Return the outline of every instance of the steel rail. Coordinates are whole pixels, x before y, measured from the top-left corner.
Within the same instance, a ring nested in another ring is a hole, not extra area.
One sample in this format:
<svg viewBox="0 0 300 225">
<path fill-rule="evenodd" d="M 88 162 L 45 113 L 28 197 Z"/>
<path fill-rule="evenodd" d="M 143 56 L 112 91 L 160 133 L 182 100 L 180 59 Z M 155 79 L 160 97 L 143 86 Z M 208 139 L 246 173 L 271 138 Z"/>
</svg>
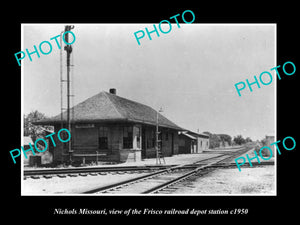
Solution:
<svg viewBox="0 0 300 225">
<path fill-rule="evenodd" d="M 207 165 L 199 167 L 198 163 L 202 163 L 205 161 L 211 160 L 217 158 L 224 157 L 225 155 L 229 155 L 229 157 L 234 157 L 233 156 L 232 154 L 224 153 L 224 154 L 216 156 L 201 160 L 191 164 L 188 164 L 173 166 L 169 168 L 165 169 L 149 174 L 148 174 L 134 178 L 124 181 L 109 185 L 97 188 L 87 191 L 83 192 L 83 194 L 91 194 L 99 192 L 105 192 L 107 191 L 119 189 L 125 186 L 127 186 L 134 183 L 148 179 L 150 179 L 166 173 L 169 173 L 178 169 L 187 169 L 202 168 L 215 164 L 217 162 L 208 163 Z M 216 162 L 223 161 L 229 158 L 227 157 L 224 159 L 219 160 Z M 241 154 L 245 153 L 244 152 L 244 150 L 243 153 L 239 153 Z"/>
<path fill-rule="evenodd" d="M 215 162 L 210 163 L 206 165 L 201 166 L 183 175 L 164 183 L 147 190 L 142 193 L 143 194 L 149 194 L 156 193 L 168 187 L 186 179 L 189 177 L 190 177 L 204 169 L 209 168 L 213 168 L 215 169 L 219 167 L 221 162 L 231 159 L 239 155 L 241 155 L 250 150 L 246 147 L 245 146 L 245 150 L 241 152 L 240 150 L 238 153 L 231 155 L 230 155 L 224 159 L 219 160 Z M 226 167 L 226 165 L 227 164 L 222 164 L 222 167 Z M 227 163 L 228 166 L 232 166 L 232 163 L 228 164 Z"/>
<path fill-rule="evenodd" d="M 38 176 L 48 175 L 69 174 L 82 173 L 103 172 L 117 172 L 132 171 L 155 170 L 169 168 L 177 166 L 178 165 L 151 165 L 147 166 L 120 166 L 112 167 L 114 166 L 106 167 L 89 167 L 71 168 L 51 169 L 40 169 L 24 170 L 24 176 Z M 220 157 L 220 155 L 212 157 L 211 157 L 207 159 L 204 159 L 198 162 L 203 162 L 211 159 Z"/>
<path fill-rule="evenodd" d="M 83 173 L 102 172 L 106 172 L 135 171 L 150 170 L 148 171 L 162 169 L 171 167 L 174 165 L 166 165 L 164 166 L 137 166 L 107 167 L 98 167 L 78 168 L 74 168 L 54 169 L 49 169 L 29 170 L 24 170 L 24 176 L 50 175 L 65 174 Z"/>
<path fill-rule="evenodd" d="M 154 187 L 143 192 L 141 193 L 144 194 L 149 194 L 157 192 L 169 186 L 179 182 L 186 179 L 191 176 L 192 176 L 197 173 L 201 170 L 208 168 L 210 168 L 217 165 L 217 164 L 230 159 L 234 157 L 236 157 L 236 155 L 240 155 L 245 153 L 245 152 L 250 150 L 246 148 L 243 152 L 238 154 L 230 155 L 224 159 L 218 160 L 214 162 L 209 163 L 209 164 L 198 167 L 195 169 L 183 175 L 169 181 Z"/>
</svg>

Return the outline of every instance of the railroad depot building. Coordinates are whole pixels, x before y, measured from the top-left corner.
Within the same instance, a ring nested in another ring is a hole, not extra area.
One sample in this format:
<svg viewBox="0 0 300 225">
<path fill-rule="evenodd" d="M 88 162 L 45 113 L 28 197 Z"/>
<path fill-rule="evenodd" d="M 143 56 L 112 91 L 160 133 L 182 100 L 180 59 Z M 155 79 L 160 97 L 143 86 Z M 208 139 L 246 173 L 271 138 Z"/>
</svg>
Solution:
<svg viewBox="0 0 300 225">
<path fill-rule="evenodd" d="M 117 95 L 115 89 L 110 89 L 110 92 L 101 92 L 76 105 L 70 109 L 71 115 L 71 152 L 68 151 L 68 143 L 63 143 L 57 140 L 53 137 L 57 147 L 49 146 L 49 150 L 53 156 L 53 161 L 58 163 L 68 161 L 71 157 L 73 161 L 113 161 L 117 162 L 136 161 L 146 158 L 156 157 L 156 152 L 155 148 L 156 140 L 156 125 L 158 120 L 159 132 L 159 138 L 161 145 L 162 152 L 164 156 L 171 156 L 179 153 L 179 141 L 178 132 L 184 130 L 150 107 L 140 103 L 123 98 Z M 33 124 L 39 125 L 49 125 L 54 126 L 54 132 L 56 133 L 63 127 L 67 128 L 67 112 L 63 113 L 51 118 L 38 121 Z"/>
</svg>

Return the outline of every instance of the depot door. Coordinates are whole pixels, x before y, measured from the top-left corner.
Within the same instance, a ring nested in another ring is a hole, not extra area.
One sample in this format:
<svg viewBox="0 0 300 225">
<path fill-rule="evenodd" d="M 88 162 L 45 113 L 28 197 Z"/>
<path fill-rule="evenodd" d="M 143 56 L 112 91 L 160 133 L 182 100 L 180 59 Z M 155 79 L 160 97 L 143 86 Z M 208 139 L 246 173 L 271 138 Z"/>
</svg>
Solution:
<svg viewBox="0 0 300 225">
<path fill-rule="evenodd" d="M 145 128 L 142 128 L 142 138 L 141 143 L 142 141 L 142 145 L 141 148 L 142 146 L 141 155 L 142 159 L 146 158 L 146 139 Z"/>
<path fill-rule="evenodd" d="M 174 155 L 174 133 L 171 133 L 171 155 Z"/>
</svg>

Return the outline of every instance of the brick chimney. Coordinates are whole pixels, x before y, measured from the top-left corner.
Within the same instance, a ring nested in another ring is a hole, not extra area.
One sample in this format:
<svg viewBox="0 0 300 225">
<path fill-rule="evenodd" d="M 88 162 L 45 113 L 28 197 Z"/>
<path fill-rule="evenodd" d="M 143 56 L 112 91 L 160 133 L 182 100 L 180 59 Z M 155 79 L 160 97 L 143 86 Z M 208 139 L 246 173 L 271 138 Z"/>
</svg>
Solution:
<svg viewBox="0 0 300 225">
<path fill-rule="evenodd" d="M 110 88 L 109 91 L 109 93 L 116 95 L 116 89 L 114 88 Z"/>
</svg>

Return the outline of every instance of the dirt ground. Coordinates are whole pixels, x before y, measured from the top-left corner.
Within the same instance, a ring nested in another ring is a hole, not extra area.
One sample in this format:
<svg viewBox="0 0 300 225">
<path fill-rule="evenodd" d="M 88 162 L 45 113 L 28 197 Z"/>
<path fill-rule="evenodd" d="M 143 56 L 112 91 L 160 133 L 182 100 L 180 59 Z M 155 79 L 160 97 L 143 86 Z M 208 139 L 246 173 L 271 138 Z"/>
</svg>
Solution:
<svg viewBox="0 0 300 225">
<path fill-rule="evenodd" d="M 165 159 L 166 165 L 180 165 L 193 163 L 202 160 L 220 155 L 221 155 L 222 152 L 216 153 L 210 152 L 208 153 L 188 154 L 173 155 L 173 156 L 168 157 L 164 157 Z M 106 164 L 100 165 L 102 164 L 97 165 L 85 166 L 86 167 L 114 167 L 123 166 L 121 167 L 128 166 L 152 166 L 156 165 L 156 159 L 154 158 L 149 158 L 141 161 L 133 162 L 128 162 L 110 165 Z M 27 167 L 24 169 L 28 170 L 41 169 L 48 169 L 50 168 L 36 167 Z M 72 166 L 67 167 L 72 169 Z M 54 169 L 56 168 L 52 168 L 50 169 Z M 58 168 L 56 169 L 60 169 L 62 168 Z"/>
<path fill-rule="evenodd" d="M 259 166 L 261 167 L 243 168 L 240 173 L 237 168 L 224 169 L 224 168 L 215 170 L 201 177 L 196 177 L 180 184 L 181 188 L 172 193 L 178 195 L 231 195 L 275 195 L 275 173 L 274 166 Z M 106 185 L 124 180 L 143 175 L 144 174 L 124 174 L 122 175 L 115 175 L 76 177 L 70 177 L 64 178 L 54 177 L 50 179 L 27 179 L 23 181 L 22 195 L 52 195 L 61 194 L 66 195 L 71 194 L 79 194 L 84 191 L 104 185 Z"/>
<path fill-rule="evenodd" d="M 237 195 L 276 195 L 275 188 L 275 170 L 274 166 L 259 166 L 261 167 L 243 168 L 240 173 L 237 168 L 224 169 L 224 168 L 215 170 L 202 177 L 199 177 L 182 184 L 182 188 L 177 190 L 172 194 L 193 194 L 220 195 L 226 195 L 230 194 Z"/>
<path fill-rule="evenodd" d="M 236 167 L 228 169 L 218 169 L 202 177 L 189 181 L 173 194 L 220 195 L 234 194 L 238 195 L 242 194 L 251 195 L 275 195 L 275 173 L 274 166 L 262 166 L 250 168 L 243 167 L 240 173 Z M 144 174 L 134 174 L 112 175 L 107 174 L 103 176 L 99 175 L 98 176 L 74 177 L 68 177 L 64 178 L 54 177 L 50 179 L 40 178 L 42 179 L 34 179 L 30 178 L 22 181 L 22 195 L 55 195 L 59 194 L 66 195 L 79 194 L 87 190 L 101 186 L 119 182 L 124 180 L 143 175 Z M 215 156 L 220 155 L 217 153 L 203 153 L 199 154 L 187 154 L 174 156 L 165 158 L 168 165 L 180 165 L 187 164 Z M 155 159 L 148 159 L 140 162 L 119 164 L 119 166 L 142 165 L 155 165 Z"/>
<path fill-rule="evenodd" d="M 65 178 L 55 177 L 48 179 L 43 178 L 39 179 L 32 179 L 30 178 L 23 181 L 22 189 L 22 195 L 55 195 L 59 194 L 66 195 L 79 194 L 85 191 L 107 185 L 120 182 L 129 179 L 144 175 L 143 173 L 138 174 L 130 174 L 112 175 L 112 174 L 92 176 L 88 175 L 89 176 L 67 177 Z"/>
</svg>

